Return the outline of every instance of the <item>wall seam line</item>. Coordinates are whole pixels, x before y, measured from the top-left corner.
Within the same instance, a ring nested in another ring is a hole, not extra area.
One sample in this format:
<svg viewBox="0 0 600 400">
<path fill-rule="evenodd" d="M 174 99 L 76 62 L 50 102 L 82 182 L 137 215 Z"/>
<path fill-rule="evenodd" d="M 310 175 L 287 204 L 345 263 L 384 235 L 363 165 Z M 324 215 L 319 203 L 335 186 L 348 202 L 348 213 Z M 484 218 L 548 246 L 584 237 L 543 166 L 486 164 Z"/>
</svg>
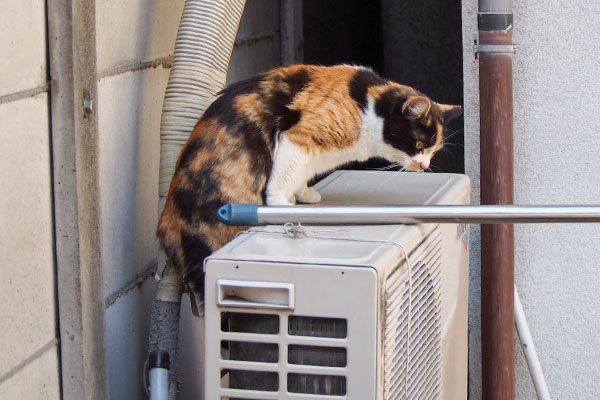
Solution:
<svg viewBox="0 0 600 400">
<path fill-rule="evenodd" d="M 145 270 L 126 285 L 105 299 L 105 309 L 107 309 L 115 303 L 118 299 L 122 297 L 128 293 L 136 287 L 140 286 L 150 277 L 155 273 L 157 266 L 157 262 L 153 262 Z"/>
<path fill-rule="evenodd" d="M 253 44 L 264 40 L 273 39 L 278 37 L 279 31 L 274 31 L 276 32 L 271 32 L 248 37 L 239 39 L 234 43 L 234 47 L 248 46 Z"/>
<path fill-rule="evenodd" d="M 7 103 L 16 101 L 36 96 L 37 95 L 48 92 L 50 86 L 48 82 L 34 88 L 21 91 L 13 93 L 6 95 L 0 96 L 0 105 Z"/>
<path fill-rule="evenodd" d="M 166 69 L 171 68 L 173 61 L 173 55 L 168 56 L 159 58 L 150 61 L 144 62 L 138 62 L 124 63 L 111 68 L 105 71 L 98 73 L 97 77 L 98 81 L 104 78 L 110 77 L 118 75 L 129 72 L 133 72 L 151 68 L 156 68 L 160 66 Z"/>
<path fill-rule="evenodd" d="M 166 69 L 172 67 L 173 60 L 173 56 L 171 55 L 165 57 L 161 57 L 150 61 L 142 62 L 136 62 L 124 63 L 108 69 L 97 74 L 98 81 L 105 78 L 114 76 L 129 72 L 133 72 L 157 67 L 161 66 Z M 236 47 L 247 46 L 264 40 L 276 38 L 277 36 L 277 32 L 272 33 L 267 33 L 249 37 L 238 41 L 233 45 Z"/>
<path fill-rule="evenodd" d="M 26 367 L 42 356 L 47 352 L 53 348 L 58 345 L 58 338 L 54 338 L 39 349 L 27 357 L 19 363 L 4 374 L 0 376 L 0 385 L 6 381 L 11 378 Z"/>
</svg>

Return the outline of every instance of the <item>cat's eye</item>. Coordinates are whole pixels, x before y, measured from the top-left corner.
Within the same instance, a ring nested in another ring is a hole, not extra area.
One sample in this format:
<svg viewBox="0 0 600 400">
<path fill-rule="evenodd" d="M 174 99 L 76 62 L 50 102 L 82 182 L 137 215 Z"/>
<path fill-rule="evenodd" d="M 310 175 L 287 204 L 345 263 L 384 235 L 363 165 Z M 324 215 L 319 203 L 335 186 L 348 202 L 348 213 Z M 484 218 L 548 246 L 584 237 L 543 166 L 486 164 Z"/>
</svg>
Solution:
<svg viewBox="0 0 600 400">
<path fill-rule="evenodd" d="M 417 141 L 415 145 L 417 150 L 420 150 L 424 148 L 424 143 L 421 141 Z"/>
</svg>

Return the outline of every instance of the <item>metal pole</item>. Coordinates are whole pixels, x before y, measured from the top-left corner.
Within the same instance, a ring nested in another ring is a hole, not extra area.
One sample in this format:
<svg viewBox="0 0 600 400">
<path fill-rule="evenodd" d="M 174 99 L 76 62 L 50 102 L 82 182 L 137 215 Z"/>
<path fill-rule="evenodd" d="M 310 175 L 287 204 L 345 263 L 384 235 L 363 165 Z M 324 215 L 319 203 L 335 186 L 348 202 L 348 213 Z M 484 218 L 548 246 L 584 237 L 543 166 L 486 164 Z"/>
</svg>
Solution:
<svg viewBox="0 0 600 400">
<path fill-rule="evenodd" d="M 530 373 L 536 392 L 538 400 L 551 400 L 550 394 L 542 370 L 533 341 L 532 337 L 518 293 L 516 285 L 514 288 L 515 310 L 515 314 L 516 328 Z"/>
<path fill-rule="evenodd" d="M 426 223 L 476 223 L 483 224 L 531 223 L 600 222 L 600 206 L 527 206 L 511 205 L 466 206 L 446 205 L 418 206 L 259 206 L 252 204 L 229 204 L 219 208 L 218 217 L 225 223 L 231 225 L 256 225 L 298 223 L 326 225 L 345 224 L 403 224 Z"/>
</svg>

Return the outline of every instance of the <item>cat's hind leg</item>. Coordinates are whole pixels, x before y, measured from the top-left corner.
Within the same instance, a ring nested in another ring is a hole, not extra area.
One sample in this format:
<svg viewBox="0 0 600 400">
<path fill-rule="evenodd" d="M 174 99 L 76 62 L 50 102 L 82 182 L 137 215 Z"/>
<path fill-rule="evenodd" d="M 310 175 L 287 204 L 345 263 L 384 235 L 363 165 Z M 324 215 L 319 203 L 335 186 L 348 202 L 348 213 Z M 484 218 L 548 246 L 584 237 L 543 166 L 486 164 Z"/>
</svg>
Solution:
<svg viewBox="0 0 600 400">
<path fill-rule="evenodd" d="M 284 135 L 282 135 L 274 155 L 272 170 L 266 185 L 266 201 L 267 205 L 293 205 L 295 200 L 295 195 L 300 192 L 305 193 L 306 183 L 309 178 L 308 167 L 309 158 L 306 152 L 301 148 L 288 140 Z"/>
</svg>

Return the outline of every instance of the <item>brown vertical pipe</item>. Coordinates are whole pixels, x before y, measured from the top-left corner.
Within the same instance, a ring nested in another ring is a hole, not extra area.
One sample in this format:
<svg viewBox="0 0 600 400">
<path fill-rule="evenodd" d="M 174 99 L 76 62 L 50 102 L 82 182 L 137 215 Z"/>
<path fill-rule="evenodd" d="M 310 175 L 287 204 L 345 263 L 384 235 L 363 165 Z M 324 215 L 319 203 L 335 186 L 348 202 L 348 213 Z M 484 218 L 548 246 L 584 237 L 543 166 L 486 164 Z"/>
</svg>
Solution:
<svg viewBox="0 0 600 400">
<path fill-rule="evenodd" d="M 513 225 L 482 225 L 481 285 L 482 329 L 482 396 L 483 400 L 515 399 L 514 344 L 514 234 Z M 512 85 L 512 55 L 497 47 L 499 52 L 494 52 L 494 47 L 487 47 L 487 51 L 479 53 L 480 73 L 480 126 L 481 204 L 513 204 L 513 108 Z M 479 31 L 479 45 L 501 46 L 512 45 L 512 31 L 508 30 Z"/>
</svg>

